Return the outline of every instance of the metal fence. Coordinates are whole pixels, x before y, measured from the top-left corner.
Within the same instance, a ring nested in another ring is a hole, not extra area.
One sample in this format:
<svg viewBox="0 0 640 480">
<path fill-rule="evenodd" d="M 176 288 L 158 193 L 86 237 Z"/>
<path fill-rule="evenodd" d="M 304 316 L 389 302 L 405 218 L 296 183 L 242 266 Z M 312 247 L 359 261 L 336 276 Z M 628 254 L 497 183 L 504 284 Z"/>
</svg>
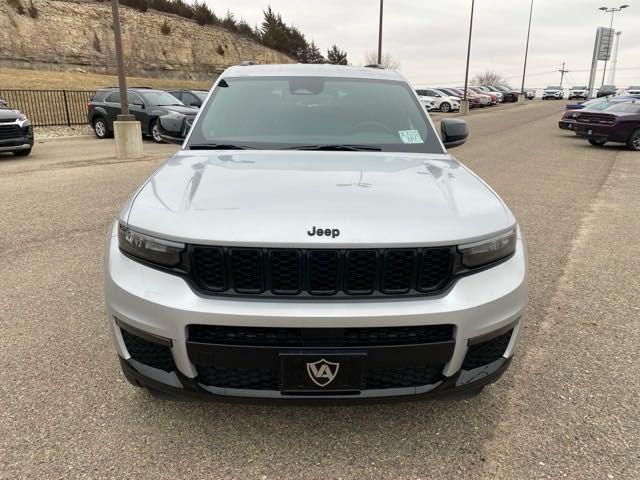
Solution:
<svg viewBox="0 0 640 480">
<path fill-rule="evenodd" d="M 0 98 L 6 101 L 9 108 L 19 110 L 28 116 L 34 126 L 66 126 L 87 124 L 87 112 L 86 105 L 94 95 L 96 91 L 72 90 L 22 90 L 12 89 L 4 90 L 0 89 Z"/>
</svg>

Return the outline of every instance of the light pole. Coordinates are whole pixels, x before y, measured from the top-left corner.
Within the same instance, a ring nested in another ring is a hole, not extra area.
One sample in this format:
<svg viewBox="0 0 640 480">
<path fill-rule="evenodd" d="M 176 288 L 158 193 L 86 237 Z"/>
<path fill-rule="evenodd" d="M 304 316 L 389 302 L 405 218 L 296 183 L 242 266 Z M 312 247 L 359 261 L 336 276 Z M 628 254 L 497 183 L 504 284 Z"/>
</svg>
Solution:
<svg viewBox="0 0 640 480">
<path fill-rule="evenodd" d="M 463 100 L 463 104 L 461 110 L 464 110 L 460 113 L 467 114 L 469 109 L 467 94 L 468 80 L 470 58 L 470 54 L 472 33 L 473 22 L 474 6 L 475 0 L 472 0 L 471 11 L 470 23 L 469 28 L 468 45 L 466 62 L 465 79 Z"/>
<path fill-rule="evenodd" d="M 610 7 L 612 8 L 605 7 L 601 7 L 598 9 L 606 13 L 611 13 L 610 32 L 612 31 L 613 27 L 614 14 L 617 12 L 629 7 L 629 5 L 625 4 L 618 7 Z M 607 59 L 610 55 L 611 43 L 613 40 L 613 33 L 607 46 L 607 51 L 605 59 L 603 74 L 602 79 L 601 88 L 604 84 L 605 79 L 607 64 Z"/>
<path fill-rule="evenodd" d="M 378 47 L 377 62 L 379 65 L 382 64 L 382 38 L 383 16 L 383 0 L 380 0 L 379 26 Z"/>
<path fill-rule="evenodd" d="M 128 99 L 122 47 L 118 0 L 112 0 L 112 12 L 116 59 L 118 74 L 121 110 L 113 124 L 116 154 L 117 158 L 121 159 L 130 158 L 141 158 L 143 153 L 141 127 L 140 122 L 136 121 L 134 116 L 130 114 L 128 107 Z"/>
<path fill-rule="evenodd" d="M 525 82 L 527 63 L 529 44 L 531 27 L 532 17 L 533 4 L 534 0 L 531 0 L 530 11 L 527 36 L 525 52 L 523 72 L 521 90 L 521 96 L 525 96 Z"/>
</svg>

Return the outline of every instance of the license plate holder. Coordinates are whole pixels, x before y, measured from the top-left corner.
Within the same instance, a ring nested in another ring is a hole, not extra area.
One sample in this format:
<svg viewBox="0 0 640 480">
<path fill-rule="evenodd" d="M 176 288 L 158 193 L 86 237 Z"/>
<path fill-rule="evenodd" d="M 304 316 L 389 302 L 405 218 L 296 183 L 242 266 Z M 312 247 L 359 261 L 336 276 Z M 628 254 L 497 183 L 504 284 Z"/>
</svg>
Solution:
<svg viewBox="0 0 640 480">
<path fill-rule="evenodd" d="M 357 393 L 363 389 L 364 369 L 366 353 L 325 353 L 320 352 L 316 353 L 280 353 L 280 386 L 282 394 L 306 394 Z"/>
</svg>

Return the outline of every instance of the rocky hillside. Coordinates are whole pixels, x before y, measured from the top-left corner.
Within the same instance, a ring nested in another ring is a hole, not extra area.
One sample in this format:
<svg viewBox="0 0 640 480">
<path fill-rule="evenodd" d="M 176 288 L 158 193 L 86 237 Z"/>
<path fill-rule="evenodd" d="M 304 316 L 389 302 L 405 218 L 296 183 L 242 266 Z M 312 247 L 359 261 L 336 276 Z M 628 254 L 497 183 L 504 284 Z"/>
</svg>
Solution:
<svg viewBox="0 0 640 480">
<path fill-rule="evenodd" d="M 115 59 L 110 2 L 104 3 L 87 1 L 43 0 L 0 0 L 0 67 L 67 70 L 74 69 L 99 73 L 115 73 Z M 252 60 L 258 63 L 291 63 L 291 59 L 281 53 L 220 28 L 200 26 L 192 21 L 150 10 L 143 13 L 127 7 L 120 8 L 126 66 L 128 75 L 206 80 L 214 76 L 228 66 L 244 60 Z"/>
</svg>

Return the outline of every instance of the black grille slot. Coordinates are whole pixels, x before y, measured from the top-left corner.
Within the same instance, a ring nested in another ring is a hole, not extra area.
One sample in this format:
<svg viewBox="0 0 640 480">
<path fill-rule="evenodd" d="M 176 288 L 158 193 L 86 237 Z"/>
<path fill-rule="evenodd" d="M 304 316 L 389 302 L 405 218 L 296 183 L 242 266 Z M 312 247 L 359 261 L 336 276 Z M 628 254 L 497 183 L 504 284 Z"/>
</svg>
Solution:
<svg viewBox="0 0 640 480">
<path fill-rule="evenodd" d="M 264 289 L 264 280 L 261 250 L 255 249 L 242 249 L 232 248 L 230 251 L 232 270 L 233 287 L 237 293 L 261 293 Z"/>
<path fill-rule="evenodd" d="M 504 334 L 493 338 L 485 342 L 470 346 L 462 366 L 462 369 L 469 370 L 487 365 L 501 358 L 506 350 L 512 335 L 513 330 L 512 330 Z"/>
<path fill-rule="evenodd" d="M 188 339 L 192 342 L 209 343 L 223 345 L 279 346 L 288 347 L 320 346 L 329 347 L 352 346 L 376 346 L 431 343 L 445 341 L 453 339 L 453 325 L 386 327 L 340 328 L 336 329 L 308 328 L 250 327 L 215 326 L 211 325 L 189 325 L 188 330 Z"/>
<path fill-rule="evenodd" d="M 202 246 L 191 246 L 189 271 L 195 283 L 200 289 L 217 294 L 232 295 L 271 295 L 304 297 L 337 296 L 346 298 L 359 296 L 424 295 L 434 294 L 446 287 L 452 277 L 455 254 L 454 248 L 450 247 L 391 249 L 324 249 L 320 250 Z"/>
<path fill-rule="evenodd" d="M 0 140 L 4 140 L 11 139 L 19 137 L 24 137 L 21 128 L 17 125 L 0 125 Z"/>
<path fill-rule="evenodd" d="M 271 262 L 271 287 L 274 294 L 286 294 L 293 295 L 297 294 L 301 291 L 302 269 L 302 263 L 300 260 L 300 253 L 295 250 L 274 250 L 270 252 Z"/>
<path fill-rule="evenodd" d="M 216 247 L 195 247 L 193 253 L 193 261 L 195 274 L 202 286 L 208 290 L 219 292 L 226 290 L 227 288 L 225 269 L 224 254 L 222 248 Z"/>
<path fill-rule="evenodd" d="M 389 294 L 406 293 L 410 291 L 415 274 L 416 254 L 415 250 L 387 250 L 384 255 L 382 292 Z"/>
<path fill-rule="evenodd" d="M 176 369 L 171 351 L 169 347 L 150 342 L 123 329 L 120 329 L 127 350 L 133 359 L 146 365 L 166 371 L 172 371 Z"/>
<path fill-rule="evenodd" d="M 278 375 L 277 370 L 268 368 L 264 369 L 221 368 L 217 367 L 196 365 L 198 373 L 198 381 L 206 385 L 224 388 L 252 389 L 257 390 L 278 390 Z"/>
<path fill-rule="evenodd" d="M 418 275 L 417 290 L 423 292 L 430 292 L 435 291 L 443 287 L 450 277 L 452 266 L 452 252 L 450 248 L 433 248 L 429 249 L 424 249 L 421 255 L 421 258 Z"/>
<path fill-rule="evenodd" d="M 328 295 L 337 293 L 338 289 L 339 267 L 339 252 L 328 250 L 317 250 L 308 252 L 309 284 L 309 292 L 313 295 Z"/>
<path fill-rule="evenodd" d="M 367 295 L 373 293 L 376 284 L 377 262 L 377 252 L 374 250 L 352 250 L 347 252 L 346 258 L 345 279 L 345 292 L 351 295 Z"/>
<path fill-rule="evenodd" d="M 400 388 L 413 387 L 433 384 L 441 380 L 442 365 L 438 366 L 420 366 L 396 368 L 377 368 L 369 369 L 365 376 L 365 388 L 370 389 Z"/>
</svg>

